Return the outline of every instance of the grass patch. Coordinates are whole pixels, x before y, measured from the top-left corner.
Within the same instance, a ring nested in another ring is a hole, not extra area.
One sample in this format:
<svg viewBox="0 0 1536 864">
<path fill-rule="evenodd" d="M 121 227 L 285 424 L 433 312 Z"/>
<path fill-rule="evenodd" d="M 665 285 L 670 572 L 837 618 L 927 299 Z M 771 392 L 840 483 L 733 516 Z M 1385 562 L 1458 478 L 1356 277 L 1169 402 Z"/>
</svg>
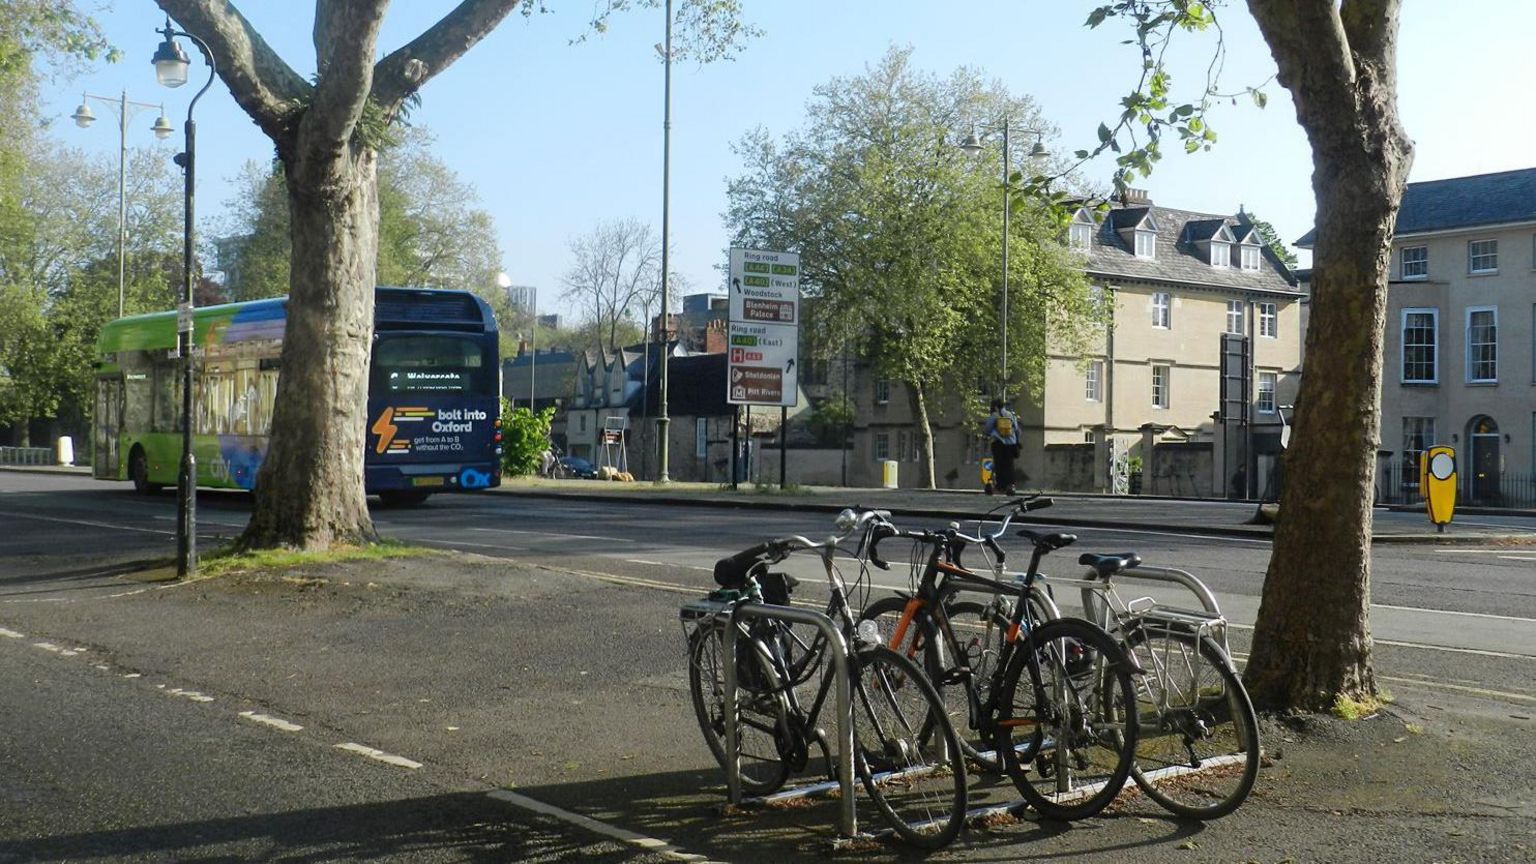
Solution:
<svg viewBox="0 0 1536 864">
<path fill-rule="evenodd" d="M 225 547 L 206 556 L 200 561 L 199 576 L 214 577 L 256 571 L 285 570 L 303 566 L 332 564 L 346 562 L 434 556 L 441 554 L 438 550 L 415 546 L 394 540 L 383 540 L 377 543 L 359 546 L 342 546 L 323 551 L 307 551 L 288 548 L 235 552 L 232 547 Z"/>
<path fill-rule="evenodd" d="M 1370 697 L 1363 699 L 1357 699 L 1340 693 L 1336 698 L 1331 710 L 1334 716 L 1347 721 L 1355 721 L 1378 714 L 1387 702 L 1379 697 Z"/>
</svg>

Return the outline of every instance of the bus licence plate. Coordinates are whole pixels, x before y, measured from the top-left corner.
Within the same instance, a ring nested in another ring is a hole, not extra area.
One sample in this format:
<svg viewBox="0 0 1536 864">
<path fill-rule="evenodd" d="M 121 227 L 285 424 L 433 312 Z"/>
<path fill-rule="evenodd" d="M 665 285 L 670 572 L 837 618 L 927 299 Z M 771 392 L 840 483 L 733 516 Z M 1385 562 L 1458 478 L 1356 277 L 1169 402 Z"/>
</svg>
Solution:
<svg viewBox="0 0 1536 864">
<path fill-rule="evenodd" d="M 412 485 L 416 487 L 443 487 L 446 479 L 441 476 L 430 476 L 428 477 L 417 477 L 412 479 Z"/>
</svg>

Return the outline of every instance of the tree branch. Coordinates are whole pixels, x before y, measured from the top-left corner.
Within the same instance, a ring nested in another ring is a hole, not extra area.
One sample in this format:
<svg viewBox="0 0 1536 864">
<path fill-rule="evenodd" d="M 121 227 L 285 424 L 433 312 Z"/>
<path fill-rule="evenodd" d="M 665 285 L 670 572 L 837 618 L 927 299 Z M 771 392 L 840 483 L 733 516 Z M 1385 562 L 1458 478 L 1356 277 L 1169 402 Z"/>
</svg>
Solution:
<svg viewBox="0 0 1536 864">
<path fill-rule="evenodd" d="M 349 140 L 366 103 L 372 83 L 373 68 L 372 61 L 388 0 L 317 0 L 313 32 L 317 64 L 317 82 L 312 107 L 303 120 L 308 141 L 339 148 Z"/>
<path fill-rule="evenodd" d="M 186 31 L 195 34 L 207 43 L 216 60 L 218 75 L 229 88 L 234 99 L 281 151 L 291 144 L 293 121 L 302 108 L 302 101 L 311 88 L 264 40 L 229 0 L 156 0 L 157 4 Z"/>
<path fill-rule="evenodd" d="M 426 31 L 375 64 L 371 97 L 391 117 L 397 113 L 402 103 L 426 82 L 452 64 L 499 24 L 518 4 L 521 0 L 465 0 Z"/>
</svg>

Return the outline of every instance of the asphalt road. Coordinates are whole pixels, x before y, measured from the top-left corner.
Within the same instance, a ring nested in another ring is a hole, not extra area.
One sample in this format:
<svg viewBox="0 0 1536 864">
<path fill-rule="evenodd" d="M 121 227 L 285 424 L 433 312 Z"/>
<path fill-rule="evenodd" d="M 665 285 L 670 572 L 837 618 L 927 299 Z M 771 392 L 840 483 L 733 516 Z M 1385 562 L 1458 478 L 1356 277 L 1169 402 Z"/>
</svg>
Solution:
<svg viewBox="0 0 1536 864">
<path fill-rule="evenodd" d="M 419 510 L 375 511 L 381 532 L 425 545 L 445 546 L 518 563 L 442 572 L 410 563 L 320 587 L 141 585 L 122 576 L 137 563 L 174 552 L 174 498 L 137 498 L 123 487 L 78 478 L 0 473 L 0 860 L 582 860 L 663 854 L 638 852 L 570 826 L 569 812 L 728 858 L 775 859 L 784 847 L 764 840 L 754 847 L 738 829 L 726 854 L 712 842 L 719 778 L 694 730 L 682 685 L 678 601 L 705 592 L 713 560 L 767 536 L 826 533 L 828 516 L 709 508 L 534 500 L 506 495 L 442 498 Z M 1376 546 L 1372 619 L 1379 674 L 1390 688 L 1414 703 L 1500 717 L 1536 713 L 1536 554 L 1523 547 Z M 1080 530 L 1082 549 L 1136 549 L 1151 563 L 1184 567 L 1209 583 L 1236 625 L 1232 644 L 1241 660 L 1268 554 L 1268 543 L 1162 532 Z M 247 496 L 205 492 L 199 514 L 205 548 L 240 530 L 250 507 Z M 1147 818 L 1112 823 L 1097 845 L 1130 849 Z M 745 836 L 827 836 L 777 816 Z M 982 858 L 1029 840 L 1038 853 L 1056 840 L 1038 835 L 984 843 Z M 531 800 L 563 809 L 553 820 L 528 809 Z M 813 601 L 821 575 L 799 571 Z M 875 591 L 903 581 L 877 573 Z"/>
</svg>

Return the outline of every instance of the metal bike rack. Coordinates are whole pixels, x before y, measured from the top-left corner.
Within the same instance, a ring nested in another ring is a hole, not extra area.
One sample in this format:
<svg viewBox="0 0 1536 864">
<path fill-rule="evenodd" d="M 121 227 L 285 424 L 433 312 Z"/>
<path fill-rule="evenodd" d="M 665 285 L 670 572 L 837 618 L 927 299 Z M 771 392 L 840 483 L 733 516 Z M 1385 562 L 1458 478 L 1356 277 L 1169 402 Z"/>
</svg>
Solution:
<svg viewBox="0 0 1536 864">
<path fill-rule="evenodd" d="M 1220 626 L 1211 629 L 1217 630 L 1218 642 L 1223 651 L 1229 653 L 1225 621 L 1215 597 L 1208 587 L 1191 573 L 1180 569 L 1148 566 L 1139 566 L 1118 571 L 1114 576 L 1180 585 L 1193 593 L 1203 608 L 1203 612 L 1166 607 L 1156 607 L 1159 613 L 1167 617 L 1178 618 L 1188 618 L 1190 624 L 1215 623 L 1215 618 L 1220 620 Z M 1102 617 L 1108 610 L 1098 610 L 1099 600 L 1094 588 L 1100 584 L 1098 579 L 1091 577 L 1077 580 L 1065 580 L 1065 584 L 1080 587 L 1085 615 L 1092 621 L 1103 625 Z"/>
<path fill-rule="evenodd" d="M 837 721 L 837 769 L 840 792 L 840 832 L 844 838 L 857 837 L 857 821 L 855 809 L 851 682 L 846 641 L 836 624 L 828 616 L 813 611 L 763 603 L 742 603 L 732 606 L 724 634 L 724 677 L 726 771 L 729 801 L 739 805 L 742 800 L 739 754 L 737 657 L 740 632 L 738 621 L 743 618 L 759 618 L 816 626 L 828 641 L 827 653 L 835 678 Z"/>
</svg>

